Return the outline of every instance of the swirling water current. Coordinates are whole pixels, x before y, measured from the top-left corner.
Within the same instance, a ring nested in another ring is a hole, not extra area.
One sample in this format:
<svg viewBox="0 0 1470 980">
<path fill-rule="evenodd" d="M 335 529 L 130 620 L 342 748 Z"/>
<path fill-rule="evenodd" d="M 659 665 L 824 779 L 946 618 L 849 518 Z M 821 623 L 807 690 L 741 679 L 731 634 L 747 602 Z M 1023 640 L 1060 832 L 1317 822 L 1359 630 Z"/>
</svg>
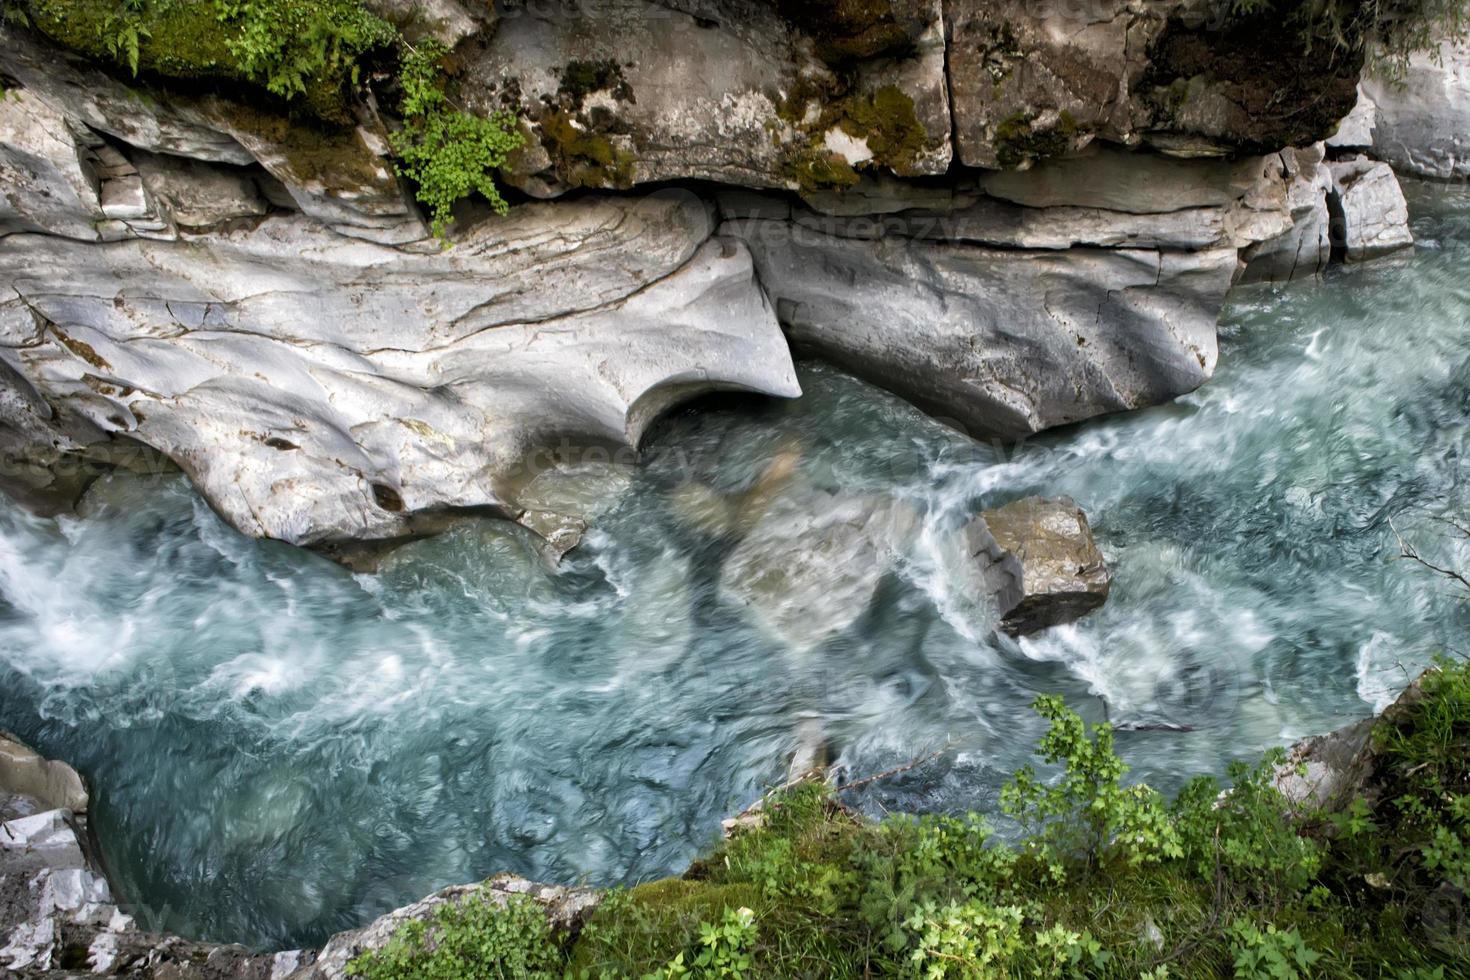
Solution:
<svg viewBox="0 0 1470 980">
<path fill-rule="evenodd" d="M 849 773 L 875 772 L 947 745 L 946 755 L 869 793 L 866 806 L 934 810 L 991 809 L 1004 776 L 1027 759 L 1040 727 L 1026 707 L 1038 692 L 1060 692 L 1089 717 L 1120 724 L 1119 747 L 1138 775 L 1163 788 L 1380 707 L 1435 651 L 1455 652 L 1470 613 L 1446 582 L 1397 556 L 1396 531 L 1438 563 L 1470 562 L 1470 545 L 1439 519 L 1464 515 L 1470 412 L 1470 192 L 1413 186 L 1416 252 L 1305 283 L 1238 289 L 1223 319 L 1220 369 L 1211 384 L 1175 404 L 1078 426 L 1018 445 L 975 444 L 888 395 L 819 364 L 802 367 L 803 398 L 794 402 L 716 401 L 661 422 L 638 467 L 589 467 L 581 492 L 596 508 L 588 541 L 553 569 L 522 530 L 487 520 L 397 550 L 375 574 L 357 574 L 280 544 L 247 540 L 225 527 L 180 478 L 110 478 L 90 492 L 81 516 L 44 520 L 0 510 L 0 725 L 85 772 L 96 788 L 93 821 L 119 892 L 149 926 L 269 949 L 312 943 L 443 886 L 509 870 L 552 881 L 633 882 L 677 871 L 718 835 L 718 822 L 780 779 L 797 738 L 819 731 Z M 1087 511 L 1117 578 L 1106 607 L 1080 623 L 1017 642 L 996 637 L 955 535 L 974 511 L 1033 493 L 1072 495 Z M 883 547 L 865 552 L 830 529 L 877 508 Z M 765 515 L 750 527 L 729 516 L 742 508 Z"/>
</svg>

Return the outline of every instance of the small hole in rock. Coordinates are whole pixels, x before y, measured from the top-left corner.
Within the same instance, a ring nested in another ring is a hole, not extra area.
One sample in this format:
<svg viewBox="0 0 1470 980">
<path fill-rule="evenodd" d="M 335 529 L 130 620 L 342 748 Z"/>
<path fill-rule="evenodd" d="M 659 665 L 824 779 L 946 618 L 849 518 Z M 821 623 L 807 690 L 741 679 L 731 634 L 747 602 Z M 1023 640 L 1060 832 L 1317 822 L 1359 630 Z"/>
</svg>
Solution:
<svg viewBox="0 0 1470 980">
<path fill-rule="evenodd" d="M 385 510 L 392 512 L 402 512 L 405 508 L 404 502 L 398 491 L 391 487 L 383 484 L 372 484 L 373 497 L 378 506 Z"/>
</svg>

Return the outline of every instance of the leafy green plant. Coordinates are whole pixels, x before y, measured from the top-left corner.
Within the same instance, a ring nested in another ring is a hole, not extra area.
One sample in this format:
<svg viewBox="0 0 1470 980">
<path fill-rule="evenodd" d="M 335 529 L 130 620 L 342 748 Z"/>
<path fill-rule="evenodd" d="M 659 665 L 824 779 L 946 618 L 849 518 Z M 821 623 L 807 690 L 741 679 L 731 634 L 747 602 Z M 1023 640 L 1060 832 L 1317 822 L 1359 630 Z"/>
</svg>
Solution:
<svg viewBox="0 0 1470 980">
<path fill-rule="evenodd" d="M 1217 872 L 1274 902 L 1308 889 L 1321 867 L 1321 847 L 1313 838 L 1302 835 L 1293 819 L 1293 807 L 1275 786 L 1275 774 L 1286 759 L 1282 750 L 1272 750 L 1251 766 L 1236 762 L 1228 767 L 1231 789 L 1224 794 L 1218 782 L 1210 778 L 1193 779 L 1179 794 L 1171 811 L 1184 843 L 1184 856 L 1199 876 L 1214 876 Z"/>
<path fill-rule="evenodd" d="M 147 0 L 122 0 L 118 10 L 108 16 L 103 29 L 103 39 L 114 58 L 127 64 L 134 76 L 138 74 L 141 39 L 151 36 L 151 30 L 143 20 Z"/>
<path fill-rule="evenodd" d="M 348 974 L 365 980 L 537 980 L 560 977 L 565 960 L 544 912 L 533 900 L 517 896 L 500 906 L 485 897 L 476 896 L 440 905 L 428 920 L 408 920 L 381 949 L 362 953 L 347 964 Z"/>
<path fill-rule="evenodd" d="M 916 911 L 905 925 L 916 937 L 916 943 L 910 958 L 912 975 L 927 980 L 974 976 L 988 968 L 993 972 L 1022 949 L 1021 926 L 1025 911 L 1017 906 L 993 906 L 973 900 L 965 903 L 951 902 L 941 907 L 930 903 Z"/>
<path fill-rule="evenodd" d="M 399 159 L 398 172 L 417 183 L 417 199 L 429 209 L 433 233 L 443 239 L 456 202 L 476 192 L 483 196 L 497 213 L 504 215 L 509 208 L 495 184 L 493 174 L 524 141 L 512 112 L 497 111 L 483 117 L 454 106 L 445 90 L 443 73 L 438 64 L 447 52 L 438 42 L 428 41 L 411 51 L 403 62 L 400 77 L 404 126 L 390 137 L 391 146 Z"/>
<path fill-rule="evenodd" d="M 686 966 L 684 951 L 679 953 L 663 970 L 645 977 L 645 980 L 687 977 L 705 980 L 741 979 L 751 974 L 752 958 L 750 952 L 758 932 L 753 911 L 745 907 L 727 910 L 720 924 L 700 923 L 698 951 Z"/>
<path fill-rule="evenodd" d="M 1280 929 L 1269 923 L 1263 930 L 1247 919 L 1237 919 L 1229 928 L 1235 954 L 1234 963 L 1235 976 L 1247 980 L 1293 980 L 1310 975 L 1310 970 L 1321 958 L 1321 954 L 1309 948 L 1295 929 Z"/>
<path fill-rule="evenodd" d="M 215 0 L 220 22 L 232 30 L 226 44 L 246 76 L 263 84 L 272 93 L 287 99 L 306 94 L 313 80 L 348 76 L 354 84 L 358 81 L 358 58 L 372 49 L 392 45 L 398 34 L 389 24 L 365 10 L 357 0 Z"/>
<path fill-rule="evenodd" d="M 1111 846 L 1135 864 L 1183 856 L 1176 830 L 1158 793 L 1144 785 L 1123 786 L 1122 779 L 1128 768 L 1114 750 L 1112 727 L 1105 723 L 1091 729 L 1056 696 L 1040 696 L 1032 706 L 1051 726 L 1040 742 L 1040 750 L 1044 761 L 1064 767 L 1055 785 L 1040 781 L 1030 766 L 1023 767 L 1002 791 L 1002 807 L 1027 830 L 1032 848 L 1050 859 L 1049 869 L 1057 877 L 1061 867 L 1056 859 L 1082 855 L 1090 866 L 1096 864 Z"/>
</svg>

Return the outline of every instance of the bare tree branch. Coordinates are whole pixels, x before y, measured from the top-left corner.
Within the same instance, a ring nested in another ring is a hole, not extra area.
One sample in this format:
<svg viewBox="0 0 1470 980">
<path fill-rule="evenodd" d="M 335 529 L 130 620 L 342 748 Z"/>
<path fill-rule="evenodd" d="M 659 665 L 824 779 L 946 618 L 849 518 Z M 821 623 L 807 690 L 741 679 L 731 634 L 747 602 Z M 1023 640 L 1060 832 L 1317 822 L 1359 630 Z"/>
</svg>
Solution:
<svg viewBox="0 0 1470 980">
<path fill-rule="evenodd" d="M 836 787 L 836 792 L 844 792 L 864 786 L 917 768 L 940 757 L 948 752 L 953 746 L 952 741 L 947 741 L 943 747 L 925 756 L 916 758 L 903 765 Z"/>
<path fill-rule="evenodd" d="M 1470 580 L 1464 575 L 1453 569 L 1437 565 L 1422 557 L 1413 546 L 1402 537 L 1390 518 L 1389 525 L 1400 547 L 1400 553 L 1399 558 L 1411 560 L 1438 574 L 1457 582 L 1461 587 L 1470 593 Z M 1446 523 L 1459 528 L 1454 522 L 1444 519 Z M 1470 537 L 1470 531 L 1464 532 Z"/>
</svg>

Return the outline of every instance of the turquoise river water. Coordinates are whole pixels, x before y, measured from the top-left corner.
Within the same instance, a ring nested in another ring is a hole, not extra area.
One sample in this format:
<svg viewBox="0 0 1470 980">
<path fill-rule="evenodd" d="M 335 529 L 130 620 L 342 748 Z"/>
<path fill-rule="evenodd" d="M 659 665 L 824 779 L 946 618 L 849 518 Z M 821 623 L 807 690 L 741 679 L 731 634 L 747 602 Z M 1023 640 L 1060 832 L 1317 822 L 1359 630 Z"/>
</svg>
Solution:
<svg viewBox="0 0 1470 980">
<path fill-rule="evenodd" d="M 82 516 L 43 520 L 0 510 L 0 725 L 85 772 L 97 790 L 93 819 L 118 888 L 147 925 L 264 948 L 311 943 L 441 887 L 506 870 L 554 881 L 634 882 L 679 870 L 718 834 L 718 822 L 782 778 L 796 742 L 818 731 L 846 772 L 862 776 L 947 746 L 943 757 L 866 794 L 869 808 L 986 809 L 1040 732 L 1027 706 L 1038 692 L 1060 692 L 1089 717 L 1120 724 L 1119 746 L 1137 774 L 1163 788 L 1303 735 L 1327 730 L 1382 705 L 1437 650 L 1456 652 L 1470 612 L 1445 582 L 1396 556 L 1394 528 L 1437 561 L 1470 563 L 1470 547 L 1436 518 L 1465 513 L 1470 411 L 1470 193 L 1446 188 L 1414 188 L 1416 252 L 1309 283 L 1238 289 L 1223 320 L 1220 370 L 1210 385 L 1174 404 L 1003 446 L 972 443 L 885 393 L 819 365 L 802 368 L 805 397 L 795 402 L 713 401 L 661 422 L 638 468 L 589 467 L 580 492 L 595 506 L 589 540 L 553 570 L 521 529 L 486 520 L 398 550 L 367 575 L 279 544 L 247 540 L 224 526 L 180 478 L 107 480 L 90 491 Z M 998 639 L 957 545 L 956 531 L 974 511 L 1032 493 L 1072 495 L 1088 512 L 1117 578 L 1107 606 L 1087 620 L 1021 641 Z M 877 509 L 886 515 L 882 548 L 856 552 L 830 535 L 832 516 Z M 793 474 L 764 488 L 763 520 L 742 532 L 730 518 L 774 464 Z"/>
</svg>

